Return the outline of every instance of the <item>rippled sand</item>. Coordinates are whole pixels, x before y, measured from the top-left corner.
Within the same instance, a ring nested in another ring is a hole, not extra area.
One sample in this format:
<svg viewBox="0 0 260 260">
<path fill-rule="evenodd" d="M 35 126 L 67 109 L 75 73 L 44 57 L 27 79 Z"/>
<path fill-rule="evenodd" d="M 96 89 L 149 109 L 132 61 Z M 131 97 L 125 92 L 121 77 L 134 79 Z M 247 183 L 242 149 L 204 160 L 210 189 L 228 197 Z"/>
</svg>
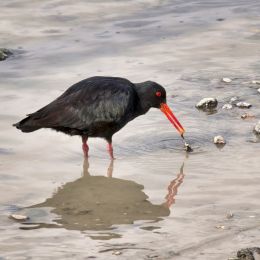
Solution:
<svg viewBox="0 0 260 260">
<path fill-rule="evenodd" d="M 244 247 L 260 246 L 260 188 L 260 140 L 252 132 L 253 127 L 260 118 L 260 96 L 257 92 L 258 85 L 250 81 L 260 79 L 259 70 L 260 36 L 259 1 L 148 1 L 68 1 L 64 0 L 30 1 L 1 1 L 0 46 L 14 50 L 14 55 L 0 64 L 0 232 L 0 259 L 50 259 L 87 259 L 93 255 L 98 259 L 170 259 L 181 259 L 219 260 L 234 256 L 237 250 Z M 159 110 L 153 109 L 146 115 L 134 120 L 114 136 L 114 150 L 116 159 L 113 165 L 109 161 L 104 140 L 90 139 L 90 157 L 88 161 L 83 161 L 80 138 L 73 138 L 48 130 L 42 130 L 29 134 L 23 134 L 10 125 L 51 101 L 73 83 L 92 75 L 106 75 L 126 77 L 134 82 L 149 80 L 157 81 L 167 89 L 169 104 L 187 130 L 186 136 L 194 148 L 194 152 L 187 156 L 177 133 Z M 202 97 L 216 97 L 219 101 L 218 112 L 210 115 L 196 110 L 194 106 Z M 236 108 L 230 111 L 222 110 L 222 106 L 233 96 L 237 96 L 253 105 L 249 111 Z M 212 142 L 213 137 L 220 134 L 226 138 L 228 144 L 219 150 Z M 12 213 L 26 214 L 31 218 L 23 224 L 7 218 Z M 239 117 L 246 112 L 254 114 L 255 118 L 243 120 Z M 223 76 L 234 79 L 229 85 L 220 81 Z M 120 255 L 113 255 L 114 251 L 120 251 Z"/>
</svg>

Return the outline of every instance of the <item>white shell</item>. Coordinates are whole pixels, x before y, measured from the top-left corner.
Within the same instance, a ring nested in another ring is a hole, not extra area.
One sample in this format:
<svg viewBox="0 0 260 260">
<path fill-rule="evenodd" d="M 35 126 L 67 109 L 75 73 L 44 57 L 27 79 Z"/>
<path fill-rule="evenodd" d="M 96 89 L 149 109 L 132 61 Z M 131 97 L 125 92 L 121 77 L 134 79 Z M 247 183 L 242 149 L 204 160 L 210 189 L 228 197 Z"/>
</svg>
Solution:
<svg viewBox="0 0 260 260">
<path fill-rule="evenodd" d="M 233 108 L 234 107 L 230 104 L 224 104 L 222 108 L 223 109 L 229 110 Z"/>
<path fill-rule="evenodd" d="M 29 217 L 24 215 L 15 214 L 11 214 L 10 217 L 16 220 L 25 220 L 29 219 Z"/>
<path fill-rule="evenodd" d="M 116 255 L 121 255 L 123 253 L 119 251 L 115 251 L 111 254 Z"/>
<path fill-rule="evenodd" d="M 222 81 L 226 83 L 228 83 L 232 82 L 232 79 L 225 77 L 221 79 L 223 80 Z"/>
<path fill-rule="evenodd" d="M 217 144 L 226 144 L 226 141 L 225 140 L 222 136 L 218 135 L 220 136 L 215 136 L 214 139 L 214 143 Z"/>
<path fill-rule="evenodd" d="M 244 102 L 240 102 L 236 103 L 236 106 L 240 108 L 250 108 L 252 105 L 250 103 Z"/>
</svg>

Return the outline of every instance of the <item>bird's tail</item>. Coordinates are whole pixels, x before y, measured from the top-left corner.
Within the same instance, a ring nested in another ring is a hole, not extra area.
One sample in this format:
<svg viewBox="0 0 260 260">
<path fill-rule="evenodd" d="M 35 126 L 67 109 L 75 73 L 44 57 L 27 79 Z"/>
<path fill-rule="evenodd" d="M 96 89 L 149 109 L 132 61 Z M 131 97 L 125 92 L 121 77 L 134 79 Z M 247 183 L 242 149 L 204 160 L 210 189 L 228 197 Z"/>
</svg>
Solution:
<svg viewBox="0 0 260 260">
<path fill-rule="evenodd" d="M 26 133 L 35 131 L 41 128 L 40 126 L 36 124 L 36 123 L 30 115 L 29 116 L 18 122 L 12 125 L 23 132 L 25 132 Z"/>
</svg>

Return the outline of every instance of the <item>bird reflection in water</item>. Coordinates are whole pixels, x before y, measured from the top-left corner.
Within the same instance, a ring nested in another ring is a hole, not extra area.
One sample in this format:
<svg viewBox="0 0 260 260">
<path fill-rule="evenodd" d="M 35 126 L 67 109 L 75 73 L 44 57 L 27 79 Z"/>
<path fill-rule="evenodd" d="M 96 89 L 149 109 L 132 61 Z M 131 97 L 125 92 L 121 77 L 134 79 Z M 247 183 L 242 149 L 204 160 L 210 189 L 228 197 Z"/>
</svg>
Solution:
<svg viewBox="0 0 260 260">
<path fill-rule="evenodd" d="M 166 199 L 165 206 L 167 206 L 169 209 L 171 205 L 175 203 L 175 197 L 177 194 L 179 186 L 183 183 L 184 175 L 184 161 L 181 167 L 178 175 L 177 173 L 177 177 L 173 180 L 172 180 L 168 186 L 168 193 L 165 198 Z"/>
<path fill-rule="evenodd" d="M 85 156 L 83 166 L 83 173 L 82 177 L 72 182 L 67 183 L 58 189 L 51 198 L 46 199 L 43 203 L 37 204 L 27 208 L 27 215 L 35 215 L 31 211 L 39 209 L 51 209 L 50 212 L 55 214 L 56 218 L 52 220 L 52 223 L 39 223 L 40 221 L 32 217 L 27 221 L 23 223 L 22 229 L 35 229 L 43 227 L 56 228 L 65 228 L 69 230 L 92 231 L 107 231 L 115 229 L 112 225 L 129 224 L 133 224 L 136 220 L 151 221 L 156 222 L 162 220 L 162 217 L 167 217 L 170 213 L 170 206 L 175 203 L 175 198 L 178 189 L 183 181 L 184 175 L 183 171 L 184 163 L 182 166 L 179 173 L 175 179 L 171 181 L 168 187 L 168 192 L 165 198 L 165 202 L 159 205 L 152 204 L 148 199 L 148 197 L 143 191 L 144 187 L 136 182 L 112 177 L 113 173 L 114 161 L 111 159 L 107 172 L 107 177 L 103 176 L 91 176 L 89 172 L 89 161 Z M 107 233 L 105 236 L 99 235 L 89 235 L 94 239 L 109 239 L 121 236 L 117 234 Z"/>
</svg>

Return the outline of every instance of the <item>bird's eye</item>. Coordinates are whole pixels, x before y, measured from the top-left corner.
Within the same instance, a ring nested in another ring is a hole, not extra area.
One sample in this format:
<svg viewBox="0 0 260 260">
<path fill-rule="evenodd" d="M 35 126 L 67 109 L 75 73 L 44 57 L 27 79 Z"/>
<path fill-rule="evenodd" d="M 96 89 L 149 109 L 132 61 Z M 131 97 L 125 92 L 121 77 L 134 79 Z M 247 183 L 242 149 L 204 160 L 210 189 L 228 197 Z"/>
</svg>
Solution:
<svg viewBox="0 0 260 260">
<path fill-rule="evenodd" d="M 156 94 L 157 97 L 161 97 L 161 95 L 162 95 L 160 91 L 157 91 Z"/>
</svg>

